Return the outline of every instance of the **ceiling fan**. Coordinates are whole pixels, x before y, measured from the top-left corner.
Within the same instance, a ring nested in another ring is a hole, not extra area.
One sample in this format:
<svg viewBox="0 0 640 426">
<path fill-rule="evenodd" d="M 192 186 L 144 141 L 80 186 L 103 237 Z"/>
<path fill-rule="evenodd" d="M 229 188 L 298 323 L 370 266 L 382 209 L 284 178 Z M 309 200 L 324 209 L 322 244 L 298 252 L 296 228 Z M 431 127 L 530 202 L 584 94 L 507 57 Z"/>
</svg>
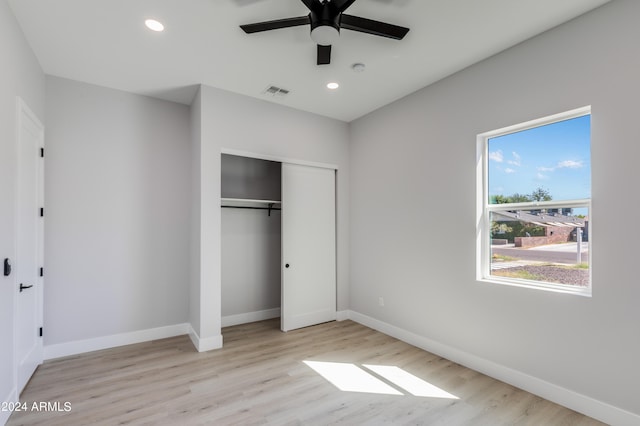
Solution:
<svg viewBox="0 0 640 426">
<path fill-rule="evenodd" d="M 304 25 L 311 25 L 311 38 L 317 45 L 317 65 L 325 65 L 330 63 L 331 55 L 331 46 L 339 37 L 340 29 L 346 29 L 389 38 L 400 40 L 408 33 L 409 29 L 391 24 L 350 15 L 342 13 L 353 4 L 356 0 L 301 0 L 310 11 L 309 15 L 298 17 L 288 18 L 243 25 L 240 26 L 247 34 Z"/>
</svg>

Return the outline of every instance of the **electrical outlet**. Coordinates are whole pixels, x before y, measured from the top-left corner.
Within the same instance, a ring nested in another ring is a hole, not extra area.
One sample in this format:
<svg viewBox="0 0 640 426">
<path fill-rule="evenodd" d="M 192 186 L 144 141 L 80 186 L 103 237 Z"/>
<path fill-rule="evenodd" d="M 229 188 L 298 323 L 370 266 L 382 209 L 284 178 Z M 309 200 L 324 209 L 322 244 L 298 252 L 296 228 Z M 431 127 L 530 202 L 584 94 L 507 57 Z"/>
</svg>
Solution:
<svg viewBox="0 0 640 426">
<path fill-rule="evenodd" d="M 384 301 L 383 297 L 379 297 L 379 305 L 380 307 L 384 307 Z"/>
</svg>

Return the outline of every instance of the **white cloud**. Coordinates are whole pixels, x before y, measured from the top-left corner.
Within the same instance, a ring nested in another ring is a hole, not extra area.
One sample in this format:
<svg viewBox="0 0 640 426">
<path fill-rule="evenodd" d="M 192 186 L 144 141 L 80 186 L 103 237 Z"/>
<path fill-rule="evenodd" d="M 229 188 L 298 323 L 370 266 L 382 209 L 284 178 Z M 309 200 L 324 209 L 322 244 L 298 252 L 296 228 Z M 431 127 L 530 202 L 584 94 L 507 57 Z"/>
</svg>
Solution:
<svg viewBox="0 0 640 426">
<path fill-rule="evenodd" d="M 489 155 L 489 159 L 493 161 L 499 162 L 499 163 L 503 162 L 503 154 L 501 150 L 497 150 L 499 151 L 490 152 Z"/>
<path fill-rule="evenodd" d="M 552 172 L 558 169 L 568 168 L 573 169 L 582 168 L 584 165 L 582 161 L 565 160 L 559 162 L 553 167 L 547 167 L 541 166 L 536 169 L 540 172 Z"/>
<path fill-rule="evenodd" d="M 542 166 L 537 168 L 537 170 L 540 172 L 551 172 L 555 170 L 555 168 L 553 167 L 545 167 Z"/>
<path fill-rule="evenodd" d="M 536 178 L 539 180 L 548 180 L 549 178 L 550 177 L 541 173 L 537 173 Z"/>
<path fill-rule="evenodd" d="M 521 166 L 521 157 L 516 151 L 512 152 L 512 157 L 513 159 L 508 161 L 509 164 L 516 166 Z"/>
<path fill-rule="evenodd" d="M 516 170 L 509 168 L 507 168 L 503 171 L 508 174 L 515 173 L 516 171 Z"/>
<path fill-rule="evenodd" d="M 583 167 L 583 161 L 566 160 L 565 161 L 559 162 L 556 167 L 559 168 L 569 168 L 574 169 Z"/>
</svg>

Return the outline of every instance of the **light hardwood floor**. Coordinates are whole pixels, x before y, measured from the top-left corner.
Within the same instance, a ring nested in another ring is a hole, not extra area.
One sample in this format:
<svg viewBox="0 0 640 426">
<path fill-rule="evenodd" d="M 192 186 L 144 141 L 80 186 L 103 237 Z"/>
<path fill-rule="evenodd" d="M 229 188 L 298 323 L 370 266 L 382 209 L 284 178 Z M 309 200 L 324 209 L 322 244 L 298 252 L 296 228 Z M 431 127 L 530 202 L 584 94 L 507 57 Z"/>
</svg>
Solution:
<svg viewBox="0 0 640 426">
<path fill-rule="evenodd" d="M 224 349 L 197 354 L 187 336 L 183 336 L 89 353 L 45 362 L 37 371 L 20 398 L 30 407 L 33 402 L 58 402 L 63 410 L 65 401 L 71 404 L 70 412 L 14 412 L 7 425 L 102 425 L 125 424 L 193 425 L 202 424 L 225 425 L 361 425 L 395 424 L 410 425 L 599 425 L 597 421 L 402 342 L 351 321 L 333 322 L 286 333 L 279 332 L 279 319 L 224 328 Z M 395 366 L 455 396 L 459 399 L 414 396 L 404 388 L 373 374 L 394 388 L 400 395 L 342 391 L 305 364 L 305 360 L 352 364 L 362 371 L 368 371 L 363 364 Z"/>
</svg>

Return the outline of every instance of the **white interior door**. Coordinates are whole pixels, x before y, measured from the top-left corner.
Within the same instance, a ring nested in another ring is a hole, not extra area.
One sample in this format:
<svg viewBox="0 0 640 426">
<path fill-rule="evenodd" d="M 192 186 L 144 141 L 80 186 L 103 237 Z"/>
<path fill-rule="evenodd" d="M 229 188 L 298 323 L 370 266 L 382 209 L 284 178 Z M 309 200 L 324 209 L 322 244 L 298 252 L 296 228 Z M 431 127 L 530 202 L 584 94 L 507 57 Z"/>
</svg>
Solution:
<svg viewBox="0 0 640 426">
<path fill-rule="evenodd" d="M 42 325 L 42 284 L 39 271 L 42 264 L 43 226 L 40 210 L 43 199 L 43 173 L 41 151 L 43 144 L 43 127 L 35 116 L 22 101 L 18 101 L 18 158 L 17 167 L 18 171 L 17 204 L 15 280 L 17 296 L 16 317 L 16 335 L 17 389 L 20 393 L 43 358 L 42 339 L 39 332 Z"/>
<path fill-rule="evenodd" d="M 322 168 L 283 163 L 282 168 L 282 259 L 283 265 L 282 280 L 281 329 L 287 331 L 336 319 L 336 256 L 335 205 L 335 170 Z"/>
</svg>

